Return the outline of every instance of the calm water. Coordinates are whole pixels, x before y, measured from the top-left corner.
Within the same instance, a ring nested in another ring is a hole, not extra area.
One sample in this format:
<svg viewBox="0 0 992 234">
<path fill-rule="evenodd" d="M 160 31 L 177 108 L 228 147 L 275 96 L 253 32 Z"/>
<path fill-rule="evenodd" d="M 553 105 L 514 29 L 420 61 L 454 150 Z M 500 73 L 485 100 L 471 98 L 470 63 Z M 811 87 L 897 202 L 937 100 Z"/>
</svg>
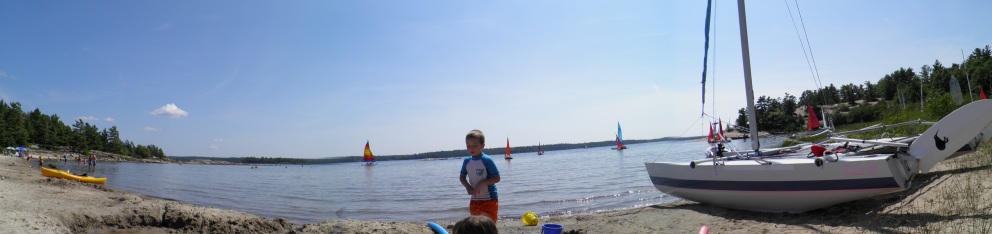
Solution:
<svg viewBox="0 0 992 234">
<path fill-rule="evenodd" d="M 467 216 L 469 199 L 458 179 L 461 159 L 430 161 L 405 160 L 401 161 L 383 161 L 372 167 L 363 167 L 359 162 L 327 165 L 293 165 L 261 166 L 258 170 L 246 166 L 231 166 L 179 164 L 101 163 L 92 175 L 108 178 L 107 185 L 115 189 L 202 205 L 246 212 L 269 218 L 281 217 L 294 222 L 310 223 L 339 218 L 367 220 L 414 221 L 457 220 Z M 500 217 L 517 217 L 531 210 L 540 215 L 586 213 L 638 207 L 673 201 L 678 199 L 661 193 L 652 186 L 643 165 L 646 161 L 678 161 L 699 158 L 707 144 L 699 141 L 665 141 L 630 145 L 629 149 L 619 152 L 605 147 L 546 152 L 542 157 L 532 153 L 515 154 L 512 161 L 503 160 L 501 155 L 491 155 L 496 161 L 502 180 L 497 185 L 500 198 Z M 68 168 L 74 171 L 82 169 L 69 163 Z"/>
</svg>

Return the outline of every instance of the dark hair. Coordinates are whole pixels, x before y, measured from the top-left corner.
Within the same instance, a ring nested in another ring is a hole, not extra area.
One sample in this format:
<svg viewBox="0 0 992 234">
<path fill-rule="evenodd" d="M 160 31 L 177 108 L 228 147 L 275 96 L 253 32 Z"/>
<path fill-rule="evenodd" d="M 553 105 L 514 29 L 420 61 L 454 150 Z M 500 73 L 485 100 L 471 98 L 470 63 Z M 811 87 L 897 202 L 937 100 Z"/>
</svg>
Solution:
<svg viewBox="0 0 992 234">
<path fill-rule="evenodd" d="M 470 139 L 476 139 L 478 140 L 480 144 L 485 144 L 485 137 L 481 130 L 475 129 L 473 129 L 467 134 L 465 139 L 467 140 Z"/>
<path fill-rule="evenodd" d="M 474 215 L 466 218 L 458 222 L 454 225 L 453 234 L 499 234 L 495 224 L 492 219 L 486 216 Z"/>
</svg>

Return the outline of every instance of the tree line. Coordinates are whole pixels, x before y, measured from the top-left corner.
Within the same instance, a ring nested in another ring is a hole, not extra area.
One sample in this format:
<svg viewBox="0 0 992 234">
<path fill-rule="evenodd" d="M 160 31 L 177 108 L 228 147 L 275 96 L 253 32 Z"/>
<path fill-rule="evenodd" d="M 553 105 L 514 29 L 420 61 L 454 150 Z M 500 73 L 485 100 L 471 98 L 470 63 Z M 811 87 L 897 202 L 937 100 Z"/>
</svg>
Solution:
<svg viewBox="0 0 992 234">
<path fill-rule="evenodd" d="M 140 145 L 121 138 L 116 126 L 101 130 L 96 126 L 79 119 L 71 126 L 62 122 L 57 114 L 49 115 L 43 113 L 37 108 L 28 113 L 23 112 L 21 103 L 16 102 L 8 103 L 0 99 L 0 146 L 28 146 L 34 144 L 41 148 L 51 150 L 65 150 L 76 153 L 89 154 L 91 150 L 97 150 L 105 152 L 144 158 L 166 158 L 162 149 L 153 145 Z"/>
<path fill-rule="evenodd" d="M 812 105 L 817 114 L 823 113 L 822 106 L 837 106 L 836 113 L 828 117 L 833 124 L 859 123 L 877 121 L 883 118 L 885 113 L 894 108 L 903 108 L 907 105 L 923 105 L 928 119 L 936 120 L 957 108 L 958 103 L 952 101 L 950 91 L 951 79 L 955 80 L 964 95 L 963 100 L 968 101 L 979 98 L 981 92 L 987 93 L 992 83 L 992 51 L 988 45 L 983 48 L 975 48 L 961 64 L 943 65 L 938 59 L 931 65 L 927 64 L 920 67 L 919 72 L 915 72 L 913 68 L 900 68 L 882 77 L 875 83 L 868 81 L 862 84 L 845 84 L 838 88 L 833 84 L 814 90 L 806 90 L 798 98 L 786 92 L 784 97 L 776 98 L 762 96 L 757 99 L 755 106 L 758 123 L 762 130 L 773 132 L 792 132 L 805 130 L 807 114 L 796 114 L 797 107 Z M 736 124 L 744 129 L 748 126 L 746 108 L 740 108 Z M 877 105 L 863 105 L 877 100 Z M 859 104 L 859 99 L 866 103 Z"/>
</svg>

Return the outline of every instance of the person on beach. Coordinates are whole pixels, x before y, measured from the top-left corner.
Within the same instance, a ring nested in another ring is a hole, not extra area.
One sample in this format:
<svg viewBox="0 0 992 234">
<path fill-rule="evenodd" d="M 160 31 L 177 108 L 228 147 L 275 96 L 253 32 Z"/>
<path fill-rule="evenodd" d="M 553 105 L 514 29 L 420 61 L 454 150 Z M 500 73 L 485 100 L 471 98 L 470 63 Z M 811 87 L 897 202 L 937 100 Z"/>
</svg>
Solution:
<svg viewBox="0 0 992 234">
<path fill-rule="evenodd" d="M 492 158 L 482 152 L 485 145 L 485 139 L 484 135 L 480 130 L 474 129 L 465 136 L 466 148 L 470 156 L 466 157 L 462 164 L 460 172 L 460 182 L 465 188 L 468 195 L 471 195 L 470 206 L 470 215 L 483 215 L 487 216 L 495 222 L 498 221 L 498 197 L 496 185 L 500 180 L 499 172 Z"/>
<path fill-rule="evenodd" d="M 454 225 L 453 234 L 498 234 L 498 231 L 494 221 L 488 217 L 484 216 L 474 215 L 466 218 L 458 222 Z"/>
<path fill-rule="evenodd" d="M 89 157 L 89 161 L 88 165 L 90 166 L 94 166 L 95 168 L 96 159 L 95 154 L 91 153 Z"/>
</svg>

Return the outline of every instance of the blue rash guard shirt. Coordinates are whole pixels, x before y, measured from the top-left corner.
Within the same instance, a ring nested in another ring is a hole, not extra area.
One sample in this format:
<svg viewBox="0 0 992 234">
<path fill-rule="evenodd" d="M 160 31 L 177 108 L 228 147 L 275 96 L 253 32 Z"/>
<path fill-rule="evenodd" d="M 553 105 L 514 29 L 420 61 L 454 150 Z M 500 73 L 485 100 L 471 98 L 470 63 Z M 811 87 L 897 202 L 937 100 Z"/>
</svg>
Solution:
<svg viewBox="0 0 992 234">
<path fill-rule="evenodd" d="M 498 176 L 499 176 L 499 172 L 492 158 L 483 153 L 480 157 L 469 156 L 464 159 L 461 169 L 460 175 L 467 175 L 469 184 L 473 186 L 484 180 Z M 490 184 L 481 192 L 472 196 L 472 200 L 497 200 L 498 198 L 496 185 Z"/>
</svg>

